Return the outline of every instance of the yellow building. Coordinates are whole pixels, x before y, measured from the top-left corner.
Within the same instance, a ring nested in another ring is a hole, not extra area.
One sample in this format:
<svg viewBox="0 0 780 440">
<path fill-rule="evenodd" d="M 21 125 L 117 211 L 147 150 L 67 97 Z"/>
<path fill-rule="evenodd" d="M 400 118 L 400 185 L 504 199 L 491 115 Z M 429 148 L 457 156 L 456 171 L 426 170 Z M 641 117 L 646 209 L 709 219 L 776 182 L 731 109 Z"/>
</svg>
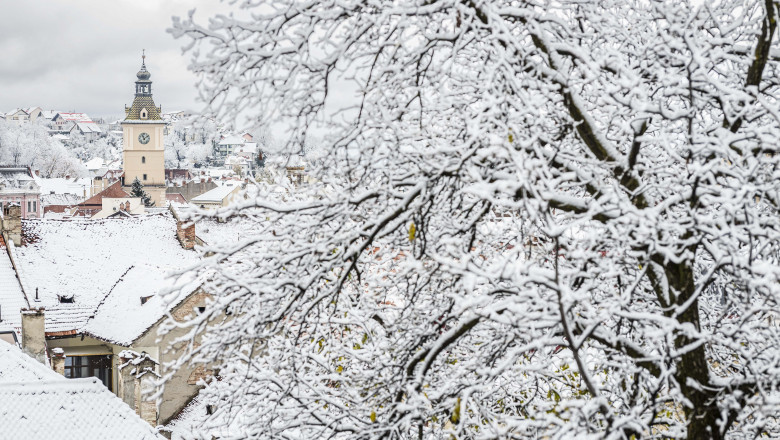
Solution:
<svg viewBox="0 0 780 440">
<path fill-rule="evenodd" d="M 165 123 L 161 116 L 161 107 L 156 107 L 152 97 L 150 74 L 145 67 L 145 55 L 143 59 L 141 70 L 137 74 L 135 96 L 131 107 L 125 107 L 126 117 L 121 123 L 123 134 L 123 162 L 124 174 L 123 187 L 128 193 L 133 182 L 136 177 L 143 185 L 145 190 L 158 207 L 163 207 L 165 203 L 164 146 L 164 131 Z"/>
</svg>

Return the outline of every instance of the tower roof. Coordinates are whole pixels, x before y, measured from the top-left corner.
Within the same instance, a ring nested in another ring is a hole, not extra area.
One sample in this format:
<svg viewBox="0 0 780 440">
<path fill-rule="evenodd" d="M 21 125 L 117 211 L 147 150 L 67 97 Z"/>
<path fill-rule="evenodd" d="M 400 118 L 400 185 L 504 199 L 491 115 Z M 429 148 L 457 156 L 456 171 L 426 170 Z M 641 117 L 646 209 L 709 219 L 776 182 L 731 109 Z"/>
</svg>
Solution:
<svg viewBox="0 0 780 440">
<path fill-rule="evenodd" d="M 154 102 L 151 91 L 151 74 L 147 69 L 145 63 L 145 51 L 142 57 L 142 64 L 141 69 L 137 72 L 136 91 L 134 100 L 130 107 L 125 107 L 126 115 L 125 121 L 162 121 L 161 112 L 161 107 L 157 107 Z"/>
<path fill-rule="evenodd" d="M 137 77 L 139 81 L 147 81 L 149 80 L 151 75 L 146 68 L 145 63 L 145 50 L 143 51 L 142 60 L 142 64 L 141 68 L 137 74 Z"/>
</svg>

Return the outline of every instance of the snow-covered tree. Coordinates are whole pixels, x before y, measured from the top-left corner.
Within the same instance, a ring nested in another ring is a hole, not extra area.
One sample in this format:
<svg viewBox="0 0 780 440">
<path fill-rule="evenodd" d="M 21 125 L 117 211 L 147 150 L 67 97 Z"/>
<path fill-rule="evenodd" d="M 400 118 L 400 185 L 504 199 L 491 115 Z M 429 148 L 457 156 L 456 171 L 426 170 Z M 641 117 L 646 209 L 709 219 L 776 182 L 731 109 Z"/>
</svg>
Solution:
<svg viewBox="0 0 780 440">
<path fill-rule="evenodd" d="M 199 338 L 179 364 L 203 363 L 220 373 L 203 392 L 219 408 L 213 417 L 252 438 L 632 438 L 743 439 L 780 436 L 780 333 L 777 318 L 780 295 L 780 182 L 777 1 L 566 1 L 549 2 L 400 0 L 395 2 L 270 0 L 236 3 L 253 14 L 218 15 L 205 27 L 192 17 L 174 21 L 173 35 L 186 38 L 211 112 L 231 119 L 255 110 L 256 120 L 284 122 L 292 127 L 291 145 L 300 145 L 311 126 L 327 127 L 324 158 L 313 183 L 286 194 L 265 181 L 248 189 L 247 198 L 218 213 L 250 226 L 238 244 L 211 245 L 199 270 L 207 272 L 214 303 L 191 321 L 188 339 Z M 333 88 L 349 76 L 359 95 L 348 112 L 332 112 Z"/>
<path fill-rule="evenodd" d="M 138 197 L 142 199 L 142 203 L 147 207 L 152 207 L 155 203 L 152 201 L 150 196 L 144 191 L 143 186 L 137 176 L 133 181 L 131 185 L 131 197 Z"/>
<path fill-rule="evenodd" d="M 53 139 L 49 136 L 45 127 L 37 124 L 25 124 L 21 126 L 11 122 L 0 121 L 0 163 L 18 166 L 29 166 L 33 169 L 40 171 L 42 177 L 82 176 L 85 171 L 79 160 L 58 141 Z"/>
</svg>

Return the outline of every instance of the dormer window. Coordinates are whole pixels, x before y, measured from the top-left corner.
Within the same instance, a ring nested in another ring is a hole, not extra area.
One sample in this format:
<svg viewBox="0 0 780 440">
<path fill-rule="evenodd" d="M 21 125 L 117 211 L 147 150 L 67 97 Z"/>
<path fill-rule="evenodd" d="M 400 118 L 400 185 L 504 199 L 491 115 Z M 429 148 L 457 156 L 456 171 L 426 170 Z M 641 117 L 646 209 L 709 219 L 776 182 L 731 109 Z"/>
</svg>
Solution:
<svg viewBox="0 0 780 440">
<path fill-rule="evenodd" d="M 152 298 L 152 296 L 146 296 L 144 297 L 140 297 L 140 300 L 142 305 L 146 303 L 148 300 Z"/>
<path fill-rule="evenodd" d="M 148 113 L 146 109 L 144 107 L 140 112 L 140 118 L 143 119 L 147 119 L 148 117 Z"/>
<path fill-rule="evenodd" d="M 72 296 L 58 295 L 58 299 L 60 303 L 66 304 L 70 304 L 74 303 L 74 296 Z"/>
</svg>

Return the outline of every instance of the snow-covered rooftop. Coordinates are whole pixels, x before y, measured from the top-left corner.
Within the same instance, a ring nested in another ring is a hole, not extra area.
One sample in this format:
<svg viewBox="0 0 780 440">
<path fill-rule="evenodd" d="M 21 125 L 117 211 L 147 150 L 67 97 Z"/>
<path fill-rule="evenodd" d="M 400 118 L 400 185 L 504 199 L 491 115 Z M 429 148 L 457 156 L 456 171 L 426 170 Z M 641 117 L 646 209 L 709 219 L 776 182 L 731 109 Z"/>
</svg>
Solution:
<svg viewBox="0 0 780 440">
<path fill-rule="evenodd" d="M 241 153 L 256 154 L 257 152 L 257 143 L 251 142 L 247 142 L 242 145 L 238 147 L 233 151 L 236 153 Z"/>
<path fill-rule="evenodd" d="M 21 319 L 20 310 L 29 306 L 17 278 L 9 257 L 4 247 L 0 251 L 0 332 L 13 331 L 17 332 L 17 339 L 21 341 Z M 2 378 L 2 367 L 0 367 L 0 378 Z M 2 359 L 2 355 L 0 355 L 0 362 Z"/>
<path fill-rule="evenodd" d="M 0 385 L 9 383 L 34 382 L 46 380 L 60 380 L 65 378 L 43 364 L 22 352 L 19 348 L 4 341 L 0 340 Z"/>
<path fill-rule="evenodd" d="M 98 439 L 105 438 L 142 440 L 163 438 L 149 424 L 136 415 L 133 409 L 108 390 L 97 378 L 67 379 L 61 376 L 57 379 L 29 382 L 0 384 L 0 402 L 5 402 L 10 404 L 0 405 L 0 424 L 3 438 L 33 440 L 50 440 L 56 438 L 77 438 Z"/>
<path fill-rule="evenodd" d="M 12 249 L 23 288 L 32 302 L 37 288 L 39 301 L 35 301 L 34 307 L 47 307 L 47 332 L 56 325 L 63 332 L 62 323 L 50 318 L 50 311 L 62 310 L 63 318 L 67 315 L 74 329 L 80 328 L 86 321 L 82 311 L 75 308 L 95 308 L 129 268 L 142 264 L 179 268 L 195 262 L 198 257 L 195 252 L 184 250 L 176 238 L 176 222 L 169 213 L 118 220 L 23 220 L 23 232 L 28 245 Z M 73 304 L 61 303 L 59 296 L 73 297 Z M 73 308 L 74 315 L 68 315 L 69 308 Z M 75 314 L 84 320 L 74 318 Z"/>
<path fill-rule="evenodd" d="M 77 128 L 83 133 L 103 133 L 99 126 L 95 123 L 90 121 L 91 122 L 75 122 L 73 128 Z"/>
<path fill-rule="evenodd" d="M 73 194 L 84 198 L 84 190 L 89 190 L 92 181 L 88 178 L 69 179 L 63 178 L 44 178 L 36 177 L 35 179 L 40 187 L 41 194 Z"/>
<path fill-rule="evenodd" d="M 57 114 L 63 119 L 67 121 L 86 122 L 93 122 L 87 114 L 83 113 L 65 113 L 61 112 Z"/>
<path fill-rule="evenodd" d="M 171 291 L 176 288 L 180 293 L 179 298 L 183 299 L 198 288 L 202 284 L 191 278 L 167 278 L 172 268 L 141 265 L 133 267 L 124 274 L 98 307 L 93 316 L 86 324 L 82 330 L 87 333 L 104 340 L 121 345 L 128 346 L 151 327 L 176 305 L 163 300 L 158 293 Z M 143 303 L 142 298 L 147 299 Z"/>
<path fill-rule="evenodd" d="M 196 204 L 206 202 L 221 202 L 229 195 L 238 188 L 241 186 L 237 183 L 232 185 L 228 184 L 213 189 L 205 193 L 191 199 L 191 202 Z"/>
<path fill-rule="evenodd" d="M 258 225 L 253 221 L 249 221 L 239 218 L 232 218 L 224 222 L 206 218 L 196 221 L 196 235 L 207 244 L 219 244 L 238 243 L 244 240 L 259 236 Z"/>
</svg>

